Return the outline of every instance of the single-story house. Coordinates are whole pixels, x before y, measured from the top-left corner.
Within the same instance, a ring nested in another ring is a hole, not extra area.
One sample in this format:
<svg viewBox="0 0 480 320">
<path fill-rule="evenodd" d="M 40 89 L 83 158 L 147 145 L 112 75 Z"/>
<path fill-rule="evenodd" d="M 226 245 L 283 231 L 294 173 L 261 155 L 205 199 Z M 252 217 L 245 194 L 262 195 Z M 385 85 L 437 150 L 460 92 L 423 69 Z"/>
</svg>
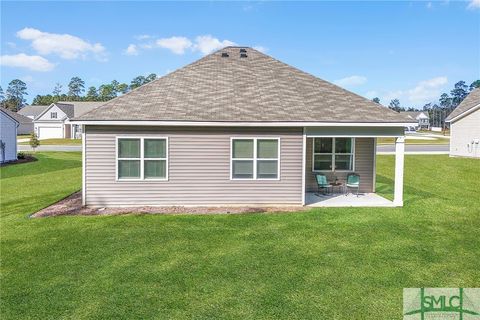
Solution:
<svg viewBox="0 0 480 320">
<path fill-rule="evenodd" d="M 17 120 L 12 116 L 10 111 L 4 108 L 0 108 L 0 162 L 2 163 L 17 160 L 17 129 L 19 124 Z"/>
<path fill-rule="evenodd" d="M 376 137 L 394 137 L 396 149 L 394 202 L 386 201 L 391 206 L 403 206 L 404 127 L 415 123 L 403 115 L 284 63 L 254 49 L 245 47 L 226 47 L 180 69 L 107 102 L 101 107 L 74 118 L 71 123 L 83 125 L 83 204 L 94 207 L 182 205 L 186 206 L 249 205 L 303 205 L 324 199 L 311 197 L 317 190 L 315 173 L 323 173 L 331 181 L 344 181 L 349 173 L 360 174 L 360 193 L 374 196 L 376 171 Z M 355 197 L 344 197 L 356 202 Z"/>
<path fill-rule="evenodd" d="M 450 156 L 456 156 L 480 158 L 480 87 L 472 91 L 450 114 L 445 121 L 450 123 Z"/>
<path fill-rule="evenodd" d="M 97 107 L 102 105 L 105 102 L 84 102 L 71 101 L 67 102 L 61 102 L 53 103 L 45 109 L 34 118 L 34 129 L 39 139 L 60 138 L 66 138 L 77 139 L 81 138 L 81 126 L 70 123 L 70 119 L 74 117 L 78 117 L 87 112 L 92 110 Z"/>
<path fill-rule="evenodd" d="M 421 111 L 408 111 L 404 112 L 400 112 L 405 115 L 411 119 L 416 121 L 418 123 L 414 126 L 416 130 L 428 130 L 430 129 L 430 125 L 428 113 Z"/>
<path fill-rule="evenodd" d="M 17 134 L 20 135 L 24 135 L 32 133 L 34 129 L 32 119 L 16 112 L 11 111 L 7 109 L 3 110 L 10 116 L 16 120 L 19 124 L 17 128 Z"/>
</svg>

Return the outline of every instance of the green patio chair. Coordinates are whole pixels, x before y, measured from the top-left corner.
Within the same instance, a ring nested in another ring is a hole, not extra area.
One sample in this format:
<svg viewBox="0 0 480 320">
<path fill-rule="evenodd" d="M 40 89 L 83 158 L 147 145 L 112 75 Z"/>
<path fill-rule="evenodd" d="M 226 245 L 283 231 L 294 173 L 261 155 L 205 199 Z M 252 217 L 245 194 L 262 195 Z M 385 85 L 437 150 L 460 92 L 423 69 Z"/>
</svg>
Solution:
<svg viewBox="0 0 480 320">
<path fill-rule="evenodd" d="M 315 175 L 318 191 L 319 194 L 321 190 L 325 191 L 323 193 L 324 195 L 328 193 L 328 192 L 331 187 L 332 186 L 328 183 L 327 178 L 324 174 L 315 174 Z"/>
<path fill-rule="evenodd" d="M 348 195 L 348 188 L 356 189 L 356 194 L 358 198 L 359 193 L 360 177 L 360 175 L 353 173 L 347 175 L 347 180 L 345 185 L 346 191 L 345 195 Z"/>
</svg>

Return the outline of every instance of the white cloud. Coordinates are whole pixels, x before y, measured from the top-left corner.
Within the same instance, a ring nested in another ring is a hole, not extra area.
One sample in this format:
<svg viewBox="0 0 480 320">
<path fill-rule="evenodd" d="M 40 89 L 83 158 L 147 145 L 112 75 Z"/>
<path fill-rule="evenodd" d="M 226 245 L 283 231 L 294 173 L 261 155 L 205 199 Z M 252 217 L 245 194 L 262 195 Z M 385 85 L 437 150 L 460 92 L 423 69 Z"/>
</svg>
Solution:
<svg viewBox="0 0 480 320">
<path fill-rule="evenodd" d="M 40 56 L 36 55 L 27 55 L 23 53 L 13 55 L 2 55 L 0 59 L 0 64 L 4 66 L 12 67 L 16 67 L 29 69 L 33 71 L 38 71 L 43 72 L 52 70 L 56 66 L 50 62 L 46 59 Z"/>
<path fill-rule="evenodd" d="M 347 77 L 334 81 L 334 83 L 340 86 L 345 87 L 349 87 L 362 85 L 366 83 L 367 82 L 367 78 L 363 76 L 353 75 L 348 77 Z"/>
<path fill-rule="evenodd" d="M 467 8 L 470 9 L 480 9 L 480 0 L 471 0 L 469 3 Z"/>
<path fill-rule="evenodd" d="M 254 46 L 253 49 L 257 50 L 263 53 L 266 53 L 268 50 L 268 48 L 261 46 Z"/>
<path fill-rule="evenodd" d="M 96 59 L 105 60 L 106 51 L 102 44 L 98 43 L 90 43 L 78 37 L 67 34 L 58 34 L 43 32 L 37 29 L 31 28 L 25 28 L 17 32 L 17 37 L 22 39 L 31 41 L 31 46 L 39 53 L 44 55 L 51 54 L 56 54 L 65 59 L 71 59 L 84 58 L 89 54 L 93 54 Z"/>
<path fill-rule="evenodd" d="M 407 91 L 407 98 L 410 102 L 415 103 L 420 103 L 426 101 L 437 99 L 441 93 L 441 89 L 448 81 L 447 77 L 441 76 L 442 77 L 437 77 L 427 80 L 419 82 L 414 88 Z"/>
<path fill-rule="evenodd" d="M 376 97 L 378 97 L 378 92 L 374 90 L 370 90 L 372 91 L 368 91 L 364 94 L 364 98 L 365 97 L 369 99 L 372 99 Z"/>
<path fill-rule="evenodd" d="M 131 44 L 127 47 L 128 48 L 124 50 L 124 54 L 126 55 L 135 56 L 139 54 L 139 52 L 137 46 L 135 44 Z"/>
<path fill-rule="evenodd" d="M 174 37 L 158 39 L 156 42 L 157 46 L 171 50 L 173 53 L 178 54 L 184 54 L 186 49 L 190 48 L 192 47 L 192 43 L 189 39 L 185 37 L 181 37 L 173 36 Z"/>
<path fill-rule="evenodd" d="M 438 100 L 440 95 L 444 89 L 444 87 L 448 82 L 448 78 L 445 76 L 439 76 L 427 80 L 421 81 L 414 87 L 410 89 L 404 90 L 399 90 L 391 91 L 387 92 L 382 95 L 382 101 L 387 103 L 391 100 L 397 98 L 399 99 L 403 106 L 415 105 L 419 107 L 426 103 Z"/>
<path fill-rule="evenodd" d="M 204 35 L 196 37 L 195 41 L 195 45 L 193 46 L 193 50 L 196 51 L 200 51 L 201 53 L 205 55 L 228 46 L 232 46 L 236 45 L 235 43 L 229 40 L 225 40 L 221 41 L 219 39 L 215 38 L 210 35 Z"/>
<path fill-rule="evenodd" d="M 135 39 L 140 40 L 144 40 L 152 38 L 153 36 L 146 34 L 142 34 L 144 35 L 138 35 L 134 37 Z"/>
</svg>

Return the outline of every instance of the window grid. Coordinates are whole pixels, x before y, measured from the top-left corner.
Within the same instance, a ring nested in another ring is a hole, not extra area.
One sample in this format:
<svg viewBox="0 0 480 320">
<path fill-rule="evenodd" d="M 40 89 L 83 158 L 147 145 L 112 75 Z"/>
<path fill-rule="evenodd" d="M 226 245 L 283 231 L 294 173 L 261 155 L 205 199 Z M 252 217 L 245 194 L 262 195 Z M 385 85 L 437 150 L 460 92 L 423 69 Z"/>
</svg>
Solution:
<svg viewBox="0 0 480 320">
<path fill-rule="evenodd" d="M 336 145 L 335 138 L 323 137 L 325 138 L 319 137 L 315 137 L 317 138 L 313 138 L 312 149 L 313 156 L 312 157 L 312 171 L 315 172 L 353 172 L 355 169 L 355 138 L 350 138 L 352 142 L 351 145 L 351 153 L 337 153 L 335 150 Z M 336 170 L 335 167 L 336 167 L 335 162 L 335 156 L 337 155 L 348 155 L 352 156 L 352 169 L 350 170 Z M 329 170 L 315 170 L 315 156 L 317 156 L 318 155 L 330 155 L 332 160 L 332 168 Z M 318 139 L 328 139 L 326 138 L 332 139 L 332 153 L 316 153 L 315 150 L 315 140 Z"/>
<path fill-rule="evenodd" d="M 262 137 L 260 138 L 256 137 L 232 137 L 230 145 L 230 180 L 280 180 L 280 137 Z M 253 158 L 233 158 L 233 142 L 236 140 L 253 140 Z M 277 140 L 277 158 L 257 158 L 258 149 L 257 140 Z M 266 160 L 277 161 L 277 178 L 258 178 L 257 173 L 258 161 L 262 160 Z M 237 178 L 233 177 L 233 162 L 236 161 L 253 161 L 253 178 Z"/>
<path fill-rule="evenodd" d="M 168 181 L 169 167 L 168 156 L 169 148 L 168 137 L 138 137 L 122 136 L 122 137 L 116 137 L 116 181 Z M 140 142 L 140 158 L 119 158 L 119 139 L 138 139 Z M 144 140 L 165 140 L 166 146 L 165 154 L 165 158 L 144 158 Z M 120 160 L 133 160 L 140 161 L 140 178 L 120 178 L 119 175 L 119 168 L 118 170 Z M 165 177 L 153 178 L 145 178 L 144 168 L 144 164 L 145 160 L 164 160 L 166 168 L 165 169 Z"/>
</svg>

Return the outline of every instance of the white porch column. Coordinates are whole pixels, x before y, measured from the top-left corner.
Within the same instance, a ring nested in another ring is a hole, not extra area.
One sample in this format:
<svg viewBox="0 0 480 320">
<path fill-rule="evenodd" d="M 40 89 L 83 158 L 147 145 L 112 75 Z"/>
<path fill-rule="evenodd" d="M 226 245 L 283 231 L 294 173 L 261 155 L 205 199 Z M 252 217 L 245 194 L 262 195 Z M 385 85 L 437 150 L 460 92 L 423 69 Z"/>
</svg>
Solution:
<svg viewBox="0 0 480 320">
<path fill-rule="evenodd" d="M 393 202 L 395 206 L 403 206 L 403 186 L 404 164 L 404 151 L 405 147 L 404 145 L 405 137 L 401 136 L 396 138 L 395 145 L 395 170 L 394 193 L 394 200 Z"/>
</svg>

